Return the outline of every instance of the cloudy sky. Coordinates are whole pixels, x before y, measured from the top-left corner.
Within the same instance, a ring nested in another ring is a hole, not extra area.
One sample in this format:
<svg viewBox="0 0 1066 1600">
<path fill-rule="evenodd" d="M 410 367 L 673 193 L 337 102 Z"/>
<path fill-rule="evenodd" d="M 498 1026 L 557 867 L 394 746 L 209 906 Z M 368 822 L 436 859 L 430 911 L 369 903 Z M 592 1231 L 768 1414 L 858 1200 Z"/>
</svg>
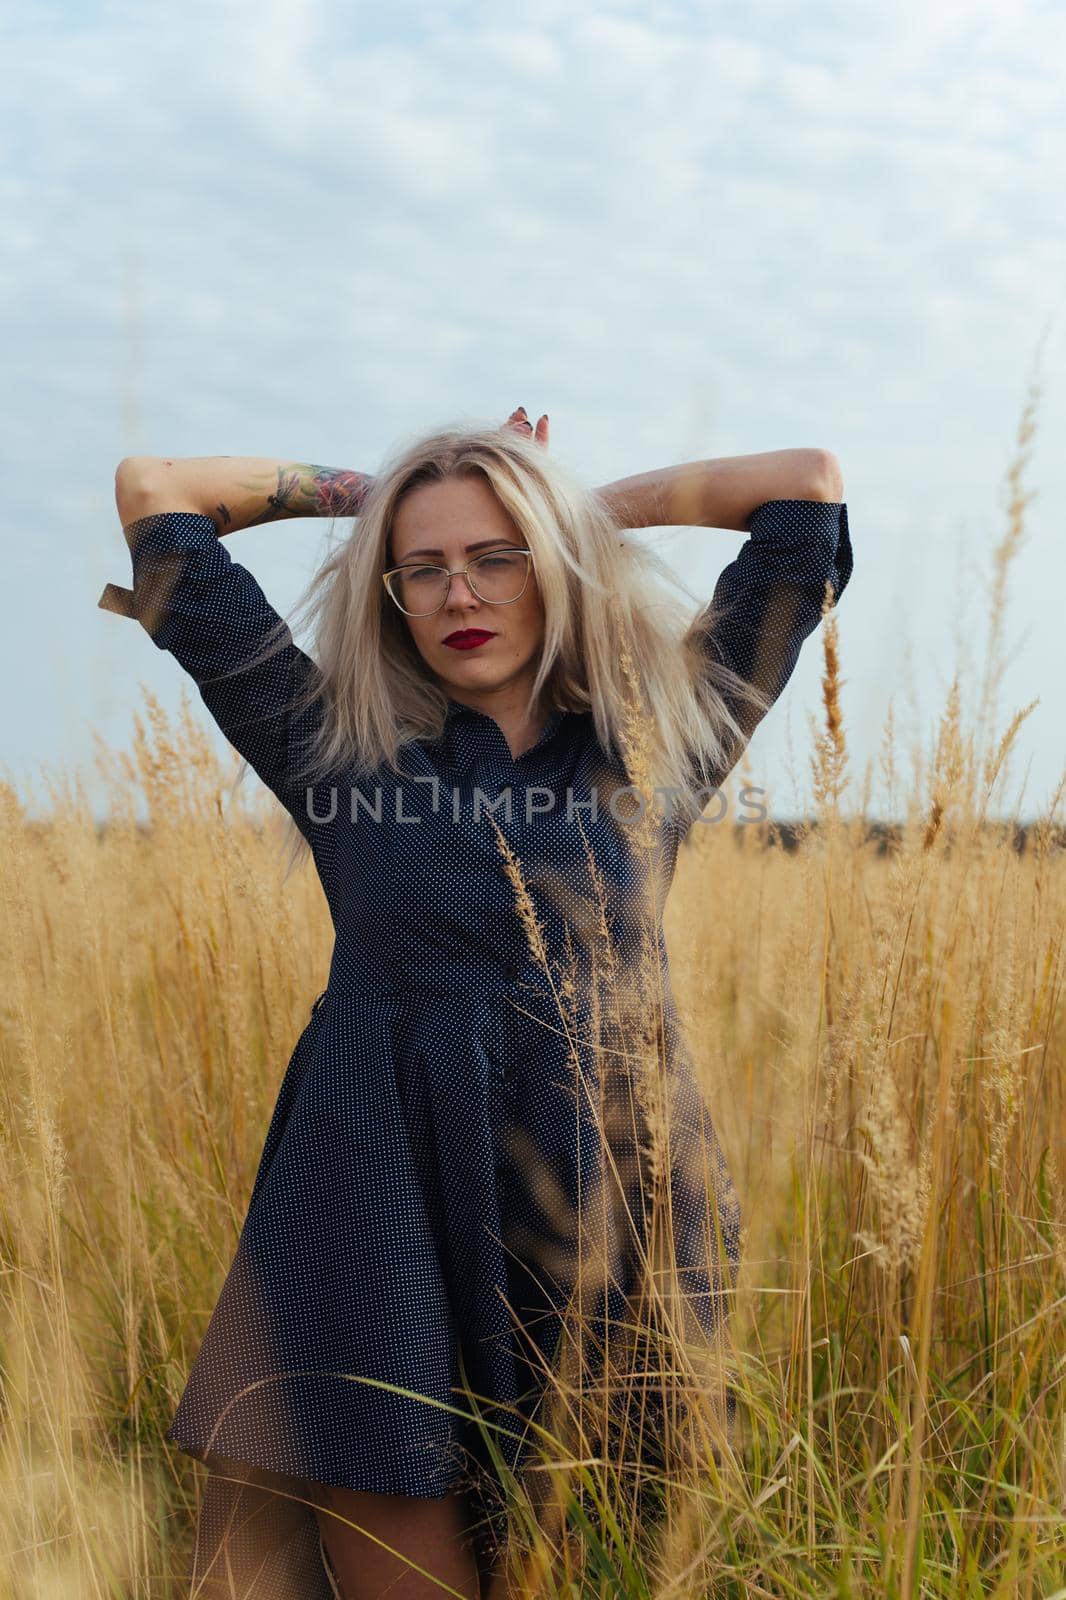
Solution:
<svg viewBox="0 0 1066 1600">
<path fill-rule="evenodd" d="M 124 454 L 260 455 L 371 471 L 402 440 L 444 421 L 501 419 L 518 403 L 551 416 L 553 450 L 591 483 L 688 460 L 810 445 L 833 449 L 843 467 L 856 571 L 838 612 L 854 779 L 876 758 L 890 702 L 904 740 L 928 749 L 956 668 L 972 704 L 988 634 L 986 601 L 994 547 L 1007 528 L 1007 476 L 1026 405 L 1035 398 L 1024 543 L 1011 571 L 1000 723 L 1037 696 L 1001 808 L 1028 816 L 1045 804 L 1063 769 L 1064 422 L 1063 339 L 1066 10 L 1025 0 L 896 0 L 890 5 L 543 0 L 525 11 L 458 0 L 368 6 L 329 0 L 40 0 L 0 9 L 5 91 L 0 101 L 6 496 L 0 519 L 7 583 L 3 761 L 28 800 L 46 772 L 92 772 L 93 731 L 123 746 L 146 686 L 176 707 L 184 675 L 138 626 L 95 607 L 105 581 L 129 582 L 129 559 L 113 507 L 113 469 Z M 749 752 L 782 817 L 802 810 L 821 661 L 817 635 Z M 293 605 L 323 552 L 327 525 L 305 520 L 241 531 L 229 544 L 283 613 Z M 705 599 L 745 535 L 699 527 L 658 534 L 691 592 Z M 875 781 L 871 809 L 889 809 Z"/>
</svg>

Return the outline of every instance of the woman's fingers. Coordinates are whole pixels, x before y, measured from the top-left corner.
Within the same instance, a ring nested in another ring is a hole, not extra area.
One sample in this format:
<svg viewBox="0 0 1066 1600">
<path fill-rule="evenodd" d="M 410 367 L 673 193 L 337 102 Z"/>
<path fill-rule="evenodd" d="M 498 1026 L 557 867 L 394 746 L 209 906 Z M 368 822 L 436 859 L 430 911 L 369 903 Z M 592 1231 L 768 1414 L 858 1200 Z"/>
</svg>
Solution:
<svg viewBox="0 0 1066 1600">
<path fill-rule="evenodd" d="M 523 405 L 512 412 L 505 425 L 532 438 L 544 448 L 548 448 L 549 432 L 548 414 L 542 415 L 535 426 L 530 422 Z"/>
</svg>

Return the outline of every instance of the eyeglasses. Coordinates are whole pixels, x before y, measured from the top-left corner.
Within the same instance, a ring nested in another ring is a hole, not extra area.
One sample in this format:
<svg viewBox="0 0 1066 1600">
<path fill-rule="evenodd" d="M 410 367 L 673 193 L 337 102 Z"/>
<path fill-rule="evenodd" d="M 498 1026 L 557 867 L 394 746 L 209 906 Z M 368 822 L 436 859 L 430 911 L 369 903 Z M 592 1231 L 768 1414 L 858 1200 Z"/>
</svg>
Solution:
<svg viewBox="0 0 1066 1600">
<path fill-rule="evenodd" d="M 405 614 L 415 616 L 430 615 L 442 608 L 448 598 L 451 577 L 461 572 L 476 596 L 489 604 L 509 604 L 520 598 L 526 588 L 532 564 L 532 552 L 527 548 L 504 548 L 476 557 L 459 569 L 449 570 L 437 565 L 418 563 L 405 564 L 381 574 L 389 596 Z"/>
</svg>

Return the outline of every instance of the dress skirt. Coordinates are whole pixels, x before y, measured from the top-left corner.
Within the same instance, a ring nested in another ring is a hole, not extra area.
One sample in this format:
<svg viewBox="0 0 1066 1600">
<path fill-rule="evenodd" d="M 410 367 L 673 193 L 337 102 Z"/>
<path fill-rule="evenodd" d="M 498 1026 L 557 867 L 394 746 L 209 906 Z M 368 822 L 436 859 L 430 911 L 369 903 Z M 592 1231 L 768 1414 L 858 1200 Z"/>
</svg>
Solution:
<svg viewBox="0 0 1066 1600">
<path fill-rule="evenodd" d="M 487 988 L 475 996 L 426 985 L 401 992 L 344 988 L 321 996 L 296 1046 L 279 1091 L 234 1259 L 166 1437 L 210 1467 L 198 1531 L 193 1593 L 331 1599 L 313 1508 L 305 1502 L 315 1483 L 428 1498 L 464 1491 L 484 1520 L 486 1551 L 502 1537 L 505 1513 L 500 1485 L 477 1420 L 455 1412 L 479 1412 L 509 1468 L 518 1472 L 533 1448 L 530 1428 L 559 1357 L 566 1306 L 575 1281 L 581 1198 L 605 1193 L 604 1148 L 623 1174 L 621 1211 L 639 1217 L 648 1182 L 638 1140 L 602 1139 L 605 1100 L 596 1051 L 585 1049 L 588 1016 L 580 1011 L 563 1027 L 554 995 L 534 987 L 520 998 Z M 739 1216 L 732 1182 L 671 1022 L 667 1057 L 680 1065 L 679 1156 L 671 1194 L 678 1265 L 702 1328 L 712 1332 L 722 1323 L 738 1257 Z M 584 1300 L 585 1323 L 596 1333 L 630 1319 L 636 1268 L 623 1226 L 602 1207 L 597 1221 L 611 1231 L 601 1297 Z M 708 1269 L 716 1220 L 730 1265 L 727 1290 Z"/>
</svg>

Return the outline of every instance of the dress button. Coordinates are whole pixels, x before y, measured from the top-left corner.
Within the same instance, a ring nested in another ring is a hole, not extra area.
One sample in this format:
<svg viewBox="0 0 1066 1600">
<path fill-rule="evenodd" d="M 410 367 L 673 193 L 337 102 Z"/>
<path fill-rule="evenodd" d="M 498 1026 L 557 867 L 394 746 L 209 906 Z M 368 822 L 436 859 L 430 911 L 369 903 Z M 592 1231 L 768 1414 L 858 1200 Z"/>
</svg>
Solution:
<svg viewBox="0 0 1066 1600">
<path fill-rule="evenodd" d="M 504 967 L 504 976 L 508 982 L 515 982 L 519 974 L 519 970 L 516 964 L 512 963 L 506 963 Z"/>
<path fill-rule="evenodd" d="M 514 1079 L 515 1075 L 515 1070 L 513 1066 L 509 1064 L 505 1064 L 500 1067 L 499 1074 L 501 1081 L 508 1083 Z"/>
</svg>

